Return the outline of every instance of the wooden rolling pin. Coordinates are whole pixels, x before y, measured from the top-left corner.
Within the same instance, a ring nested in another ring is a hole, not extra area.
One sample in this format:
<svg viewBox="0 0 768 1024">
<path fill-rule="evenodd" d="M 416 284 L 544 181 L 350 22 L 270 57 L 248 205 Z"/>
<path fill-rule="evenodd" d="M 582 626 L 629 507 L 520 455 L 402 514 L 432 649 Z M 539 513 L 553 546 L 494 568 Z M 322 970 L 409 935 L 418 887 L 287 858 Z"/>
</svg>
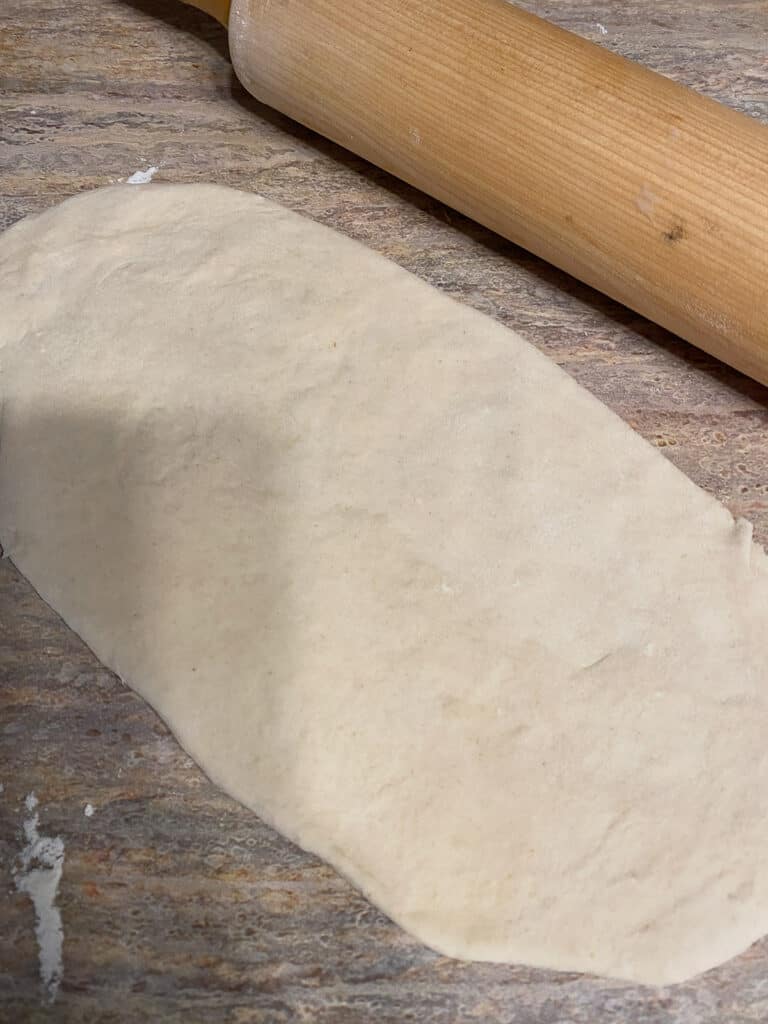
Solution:
<svg viewBox="0 0 768 1024">
<path fill-rule="evenodd" d="M 464 213 L 764 383 L 768 383 L 768 306 L 765 283 L 768 266 L 768 131 L 753 120 L 501 0 L 232 0 L 193 0 L 228 26 L 233 64 L 239 79 L 254 96 Z"/>
</svg>

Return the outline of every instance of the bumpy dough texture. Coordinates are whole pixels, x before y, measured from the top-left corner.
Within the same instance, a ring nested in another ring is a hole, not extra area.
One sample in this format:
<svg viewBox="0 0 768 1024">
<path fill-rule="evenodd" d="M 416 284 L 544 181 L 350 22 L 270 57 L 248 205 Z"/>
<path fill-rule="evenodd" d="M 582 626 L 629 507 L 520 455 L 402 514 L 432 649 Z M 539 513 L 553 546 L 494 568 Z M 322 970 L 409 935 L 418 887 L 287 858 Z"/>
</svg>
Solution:
<svg viewBox="0 0 768 1024">
<path fill-rule="evenodd" d="M 428 944 L 451 955 L 579 970 L 651 982 L 681 980 L 742 950 L 768 928 L 768 744 L 765 559 L 748 530 L 530 345 L 484 316 L 458 305 L 365 248 L 260 198 L 215 186 L 149 186 L 88 193 L 12 228 L 0 240 L 0 395 L 0 540 L 21 570 L 105 662 L 151 702 L 214 781 L 292 839 L 331 862 L 399 923 Z"/>
</svg>

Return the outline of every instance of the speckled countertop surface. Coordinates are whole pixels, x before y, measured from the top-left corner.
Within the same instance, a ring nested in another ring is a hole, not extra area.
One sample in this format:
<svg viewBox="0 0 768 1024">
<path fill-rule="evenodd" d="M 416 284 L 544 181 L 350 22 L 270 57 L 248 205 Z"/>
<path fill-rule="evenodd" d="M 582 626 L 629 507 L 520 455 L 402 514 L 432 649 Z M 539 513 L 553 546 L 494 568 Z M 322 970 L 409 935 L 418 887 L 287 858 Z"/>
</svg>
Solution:
<svg viewBox="0 0 768 1024">
<path fill-rule="evenodd" d="M 155 713 L 105 670 L 5 560 L 0 568 L 0 1021 L 273 1023 L 288 1021 L 454 1024 L 752 1024 L 768 1020 L 768 941 L 687 985 L 658 991 L 570 974 L 455 962 L 430 953 L 390 923 L 329 868 L 290 845 L 213 787 L 177 745 Z M 519 330 L 657 446 L 696 482 L 753 522 L 757 539 L 768 543 L 768 392 L 539 261 L 251 99 L 238 87 L 227 60 L 225 31 L 204 15 L 170 0 L 19 0 L 0 8 L 0 226 L 69 196 L 156 166 L 155 181 L 211 181 L 254 190 L 363 241 L 441 289 Z M 523 6 L 768 122 L 768 8 L 762 0 L 628 0 L 528 0 Z M 43 1003 L 32 902 L 13 880 L 34 812 L 41 836 L 61 837 L 65 858 L 56 901 L 63 928 L 63 976 L 54 1004 Z M 32 810 L 24 805 L 32 792 L 40 803 Z"/>
</svg>

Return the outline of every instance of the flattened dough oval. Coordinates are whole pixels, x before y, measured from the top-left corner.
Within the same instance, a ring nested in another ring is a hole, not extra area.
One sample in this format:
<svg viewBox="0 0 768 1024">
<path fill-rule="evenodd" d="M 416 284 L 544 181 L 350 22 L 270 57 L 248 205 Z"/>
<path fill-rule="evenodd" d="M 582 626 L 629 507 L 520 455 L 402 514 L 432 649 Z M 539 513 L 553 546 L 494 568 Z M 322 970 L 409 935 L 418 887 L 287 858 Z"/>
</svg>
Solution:
<svg viewBox="0 0 768 1024">
<path fill-rule="evenodd" d="M 372 251 L 258 197 L 212 186 L 115 187 L 77 197 L 9 229 L 0 240 L 0 540 L 23 573 L 103 660 L 153 705 L 212 779 L 296 842 L 327 859 L 416 937 L 450 955 L 586 971 L 650 982 L 678 981 L 738 953 L 768 928 L 768 727 L 764 631 L 768 597 L 764 556 L 748 530 L 535 349 L 491 320 L 455 303 Z"/>
</svg>

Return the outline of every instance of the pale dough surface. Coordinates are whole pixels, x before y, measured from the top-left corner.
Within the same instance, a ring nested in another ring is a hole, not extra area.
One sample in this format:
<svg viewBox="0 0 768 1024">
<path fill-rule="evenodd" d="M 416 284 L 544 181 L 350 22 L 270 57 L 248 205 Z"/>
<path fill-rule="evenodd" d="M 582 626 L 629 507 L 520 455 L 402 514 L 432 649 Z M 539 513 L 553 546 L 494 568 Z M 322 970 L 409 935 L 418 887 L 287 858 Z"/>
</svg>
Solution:
<svg viewBox="0 0 768 1024">
<path fill-rule="evenodd" d="M 148 185 L 87 193 L 12 228 L 0 240 L 0 540 L 20 569 L 104 661 L 150 701 L 213 780 L 292 839 L 332 862 L 402 926 L 438 950 L 462 957 L 513 961 L 655 982 L 677 981 L 735 955 L 768 929 L 768 576 L 747 524 L 739 522 L 530 345 L 489 319 L 457 304 L 363 247 L 255 196 L 211 186 Z"/>
</svg>

